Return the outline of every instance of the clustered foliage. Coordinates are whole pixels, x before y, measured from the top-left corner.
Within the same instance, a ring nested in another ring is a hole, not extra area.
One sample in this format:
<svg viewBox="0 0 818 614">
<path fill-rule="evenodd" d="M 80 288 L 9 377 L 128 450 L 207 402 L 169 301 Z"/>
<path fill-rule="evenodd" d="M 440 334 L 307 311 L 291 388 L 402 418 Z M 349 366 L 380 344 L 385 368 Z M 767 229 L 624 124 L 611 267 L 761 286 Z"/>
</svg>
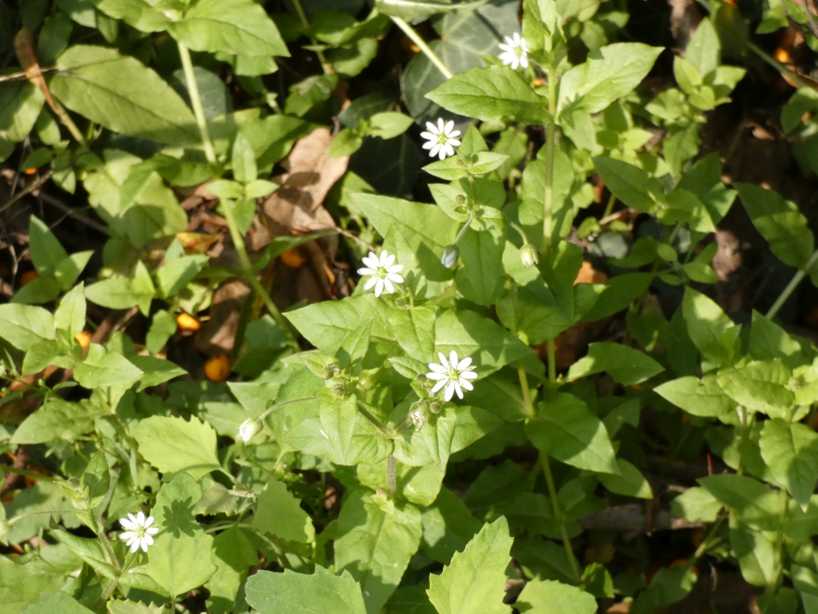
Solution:
<svg viewBox="0 0 818 614">
<path fill-rule="evenodd" d="M 619 0 L 336 0 L 22 0 L 0 4 L 0 158 L 15 180 L 0 206 L 9 227 L 24 205 L 27 260 L 36 274 L 0 307 L 1 446 L 6 457 L 0 542 L 0 608 L 5 612 L 271 612 L 497 614 L 515 611 L 590 614 L 619 601 L 632 614 L 655 612 L 684 599 L 698 584 L 718 585 L 718 570 L 737 574 L 764 612 L 818 612 L 818 497 L 818 435 L 811 426 L 818 400 L 818 348 L 774 320 L 804 278 L 818 285 L 814 235 L 796 204 L 763 185 L 726 179 L 719 152 L 703 150 L 703 128 L 745 77 L 749 58 L 760 57 L 791 77 L 795 75 L 753 42 L 762 34 L 796 26 L 815 45 L 804 3 L 770 0 L 750 20 L 730 1 L 710 0 L 682 49 L 635 42 L 628 18 L 651 3 Z M 729 212 L 741 209 L 788 273 L 769 311 L 734 321 L 713 298 L 715 233 Z M 795 74 L 796 88 L 779 118 L 806 170 L 815 170 L 814 82 Z M 307 257 L 323 283 L 325 301 L 280 271 L 305 266 Z M 655 464 L 705 467 L 669 485 Z M 65 224 L 90 230 L 93 240 L 71 254 Z M 672 527 L 695 539 L 672 543 L 673 562 L 660 535 Z M 571 332 L 592 329 L 591 342 L 570 356 Z"/>
</svg>

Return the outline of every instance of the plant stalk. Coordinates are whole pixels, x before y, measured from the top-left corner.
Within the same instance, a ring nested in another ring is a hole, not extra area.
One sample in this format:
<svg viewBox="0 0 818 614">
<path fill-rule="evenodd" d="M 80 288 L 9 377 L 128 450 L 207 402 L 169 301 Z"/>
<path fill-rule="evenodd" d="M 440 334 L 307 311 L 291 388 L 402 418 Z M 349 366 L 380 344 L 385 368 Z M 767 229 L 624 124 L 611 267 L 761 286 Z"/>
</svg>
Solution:
<svg viewBox="0 0 818 614">
<path fill-rule="evenodd" d="M 575 581 L 579 582 L 581 578 L 578 563 L 575 556 L 566 530 L 563 516 L 557 494 L 548 456 L 541 452 L 539 455 L 539 462 L 544 474 L 552 506 L 553 513 L 559 525 L 564 549 L 571 566 Z"/>
<path fill-rule="evenodd" d="M 555 157 L 560 135 L 556 123 L 556 116 L 558 89 L 558 82 L 557 69 L 553 67 L 548 72 L 548 119 L 545 124 L 546 135 L 545 152 L 545 183 L 543 207 L 543 254 L 546 259 L 552 248 L 553 238 L 552 218 L 553 210 L 553 189 Z M 546 343 L 548 370 L 548 378 L 551 383 L 556 382 L 556 341 L 552 339 Z"/>
<path fill-rule="evenodd" d="M 421 51 L 438 70 L 443 74 L 446 79 L 452 78 L 453 73 L 410 24 L 401 18 L 397 17 L 391 17 L 392 20 Z"/>
<path fill-rule="evenodd" d="M 525 370 L 522 366 L 518 366 L 517 371 L 524 405 L 527 417 L 530 418 L 535 418 L 535 410 L 532 401 L 531 394 Z"/>
<path fill-rule="evenodd" d="M 303 27 L 309 32 L 311 26 L 301 3 L 300 0 L 290 0 L 290 3 L 294 9 Z M 334 70 L 331 64 L 327 60 L 322 50 L 318 49 L 315 52 L 321 64 L 323 72 L 326 74 L 333 74 Z M 318 44 L 316 40 L 309 33 L 308 35 L 314 46 Z"/>
<path fill-rule="evenodd" d="M 293 349 L 298 350 L 297 339 L 288 322 L 283 316 L 265 288 L 258 280 L 247 252 L 245 243 L 232 210 L 233 203 L 226 200 L 223 204 L 223 209 L 233 243 L 236 248 L 245 281 L 250 284 L 255 293 L 260 297 L 267 310 L 276 322 L 289 337 L 289 344 Z"/>
<path fill-rule="evenodd" d="M 186 82 L 187 87 L 203 146 L 206 158 L 210 164 L 216 164 L 216 159 L 215 152 L 211 141 L 201 98 L 189 50 L 182 43 L 177 42 Z"/>
<path fill-rule="evenodd" d="M 767 313 L 766 317 L 772 319 L 786 302 L 794 291 L 818 260 L 818 250 L 815 250 L 806 263 L 803 268 L 798 270 L 776 300 Z"/>
</svg>

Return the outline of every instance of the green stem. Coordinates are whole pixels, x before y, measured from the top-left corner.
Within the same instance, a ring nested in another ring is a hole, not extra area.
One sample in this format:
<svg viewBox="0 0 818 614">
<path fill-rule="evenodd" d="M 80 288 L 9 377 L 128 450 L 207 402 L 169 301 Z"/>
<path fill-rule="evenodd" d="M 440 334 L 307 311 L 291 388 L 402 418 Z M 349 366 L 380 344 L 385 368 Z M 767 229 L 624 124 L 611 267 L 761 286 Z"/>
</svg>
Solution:
<svg viewBox="0 0 818 614">
<path fill-rule="evenodd" d="M 615 194 L 611 193 L 606 206 L 602 219 L 608 218 L 611 214 L 614 206 L 616 202 Z"/>
<path fill-rule="evenodd" d="M 549 339 L 546 344 L 548 375 L 549 382 L 554 383 L 556 382 L 556 339 Z"/>
<path fill-rule="evenodd" d="M 420 36 L 414 28 L 404 20 L 398 17 L 391 17 L 392 21 L 404 32 L 411 41 L 415 43 L 418 47 L 435 67 L 448 79 L 452 78 L 453 74 L 452 72 L 439 57 Z"/>
<path fill-rule="evenodd" d="M 214 149 L 210 137 L 202 103 L 189 50 L 182 43 L 177 42 L 179 52 L 186 81 L 188 91 L 193 109 L 194 114 L 200 134 L 205 155 L 209 163 L 216 164 L 216 158 Z"/>
<path fill-rule="evenodd" d="M 539 458 L 539 462 L 544 474 L 552 506 L 553 513 L 559 525 L 564 549 L 571 566 L 575 581 L 579 583 L 580 577 L 579 566 L 573 551 L 570 540 L 568 536 L 558 498 L 548 456 L 544 453 L 540 453 Z"/>
<path fill-rule="evenodd" d="M 792 78 L 797 84 L 800 87 L 815 87 L 799 73 L 776 60 L 752 42 L 748 42 L 746 46 L 762 60 L 776 70 L 782 75 L 786 74 Z"/>
<path fill-rule="evenodd" d="M 535 410 L 532 401 L 531 394 L 527 378 L 527 374 L 522 366 L 518 366 L 517 370 L 518 372 L 518 376 L 526 414 L 528 418 L 534 418 L 535 414 Z"/>
<path fill-rule="evenodd" d="M 301 4 L 300 0 L 290 0 L 290 3 L 293 7 L 302 25 L 308 33 L 311 28 L 309 21 Z M 326 59 L 322 50 L 318 49 L 315 52 L 321 64 L 323 72 L 326 74 L 330 74 L 334 73 L 332 66 Z M 307 34 L 315 47 L 318 43 L 311 34 Z"/>
<path fill-rule="evenodd" d="M 818 259 L 818 250 L 815 250 L 804 266 L 796 272 L 788 284 L 781 293 L 767 313 L 766 317 L 772 319 L 786 302 L 790 296 L 808 273 Z"/>
<path fill-rule="evenodd" d="M 222 206 L 232 240 L 237 251 L 244 278 L 251 286 L 256 294 L 261 298 L 267 310 L 276 322 L 289 337 L 289 343 L 292 348 L 298 350 L 297 340 L 289 324 L 275 304 L 267 291 L 257 278 L 248 254 L 244 240 L 233 212 L 233 202 L 224 201 Z"/>
<path fill-rule="evenodd" d="M 545 124 L 546 135 L 545 152 L 545 182 L 543 212 L 543 220 L 544 254 L 550 251 L 552 241 L 553 185 L 556 148 L 559 140 L 559 133 L 556 123 L 557 89 L 557 70 L 552 68 L 548 72 L 548 119 Z"/>
</svg>

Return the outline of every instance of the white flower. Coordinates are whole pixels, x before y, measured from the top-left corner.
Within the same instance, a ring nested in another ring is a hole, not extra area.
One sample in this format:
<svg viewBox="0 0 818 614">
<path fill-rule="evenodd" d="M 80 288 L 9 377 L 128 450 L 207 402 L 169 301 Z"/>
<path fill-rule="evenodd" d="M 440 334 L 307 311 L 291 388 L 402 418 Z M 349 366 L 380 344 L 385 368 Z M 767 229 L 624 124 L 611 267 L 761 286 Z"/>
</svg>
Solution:
<svg viewBox="0 0 818 614">
<path fill-rule="evenodd" d="M 154 522 L 153 516 L 146 516 L 141 510 L 136 514 L 128 514 L 127 518 L 120 519 L 120 524 L 125 530 L 119 535 L 120 539 L 126 542 L 130 549 L 130 553 L 134 553 L 141 548 L 145 553 L 154 542 L 153 536 L 159 532 L 159 528 L 151 526 Z"/>
<path fill-rule="evenodd" d="M 358 275 L 371 277 L 366 282 L 364 286 L 364 290 L 368 290 L 374 287 L 374 293 L 378 297 L 384 292 L 388 294 L 395 292 L 395 284 L 400 284 L 404 282 L 404 278 L 400 273 L 404 267 L 399 264 L 395 264 L 395 256 L 391 254 L 384 249 L 379 255 L 371 252 L 361 260 L 366 266 L 358 269 Z"/>
<path fill-rule="evenodd" d="M 427 131 L 422 132 L 420 136 L 427 141 L 421 147 L 430 150 L 429 154 L 433 159 L 436 155 L 440 161 L 455 154 L 455 147 L 459 146 L 462 142 L 455 137 L 460 136 L 461 132 L 454 129 L 454 121 L 450 120 L 446 123 L 442 118 L 438 118 L 436 126 L 433 122 L 426 122 Z"/>
<path fill-rule="evenodd" d="M 242 422 L 237 431 L 236 438 L 244 443 L 246 443 L 250 441 L 258 431 L 258 424 L 256 420 L 247 419 Z"/>
<path fill-rule="evenodd" d="M 525 39 L 521 37 L 519 33 L 515 32 L 512 36 L 508 36 L 504 37 L 504 42 L 498 45 L 503 52 L 499 54 L 499 58 L 504 65 L 509 66 L 516 71 L 519 67 L 528 68 L 528 61 L 527 57 L 528 49 L 528 45 Z"/>
<path fill-rule="evenodd" d="M 430 393 L 434 394 L 443 388 L 445 401 L 451 400 L 455 392 L 459 399 L 463 399 L 463 389 L 470 391 L 474 389 L 470 380 L 476 379 L 477 375 L 472 366 L 472 359 L 468 357 L 460 359 L 455 351 L 451 351 L 448 358 L 442 353 L 438 353 L 440 363 L 428 363 L 430 371 L 426 374 L 426 378 L 437 381 Z"/>
</svg>

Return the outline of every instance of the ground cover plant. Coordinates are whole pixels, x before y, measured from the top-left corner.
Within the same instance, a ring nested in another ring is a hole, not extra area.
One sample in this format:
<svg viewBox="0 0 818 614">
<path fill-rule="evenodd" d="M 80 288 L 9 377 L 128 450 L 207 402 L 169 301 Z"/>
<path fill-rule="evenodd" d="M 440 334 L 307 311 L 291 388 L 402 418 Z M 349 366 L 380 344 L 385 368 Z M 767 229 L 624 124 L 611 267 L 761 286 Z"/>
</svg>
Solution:
<svg viewBox="0 0 818 614">
<path fill-rule="evenodd" d="M 13 0 L 0 5 L 0 546 L 0 601 L 3 612 L 320 612 L 414 614 L 729 612 L 818 613 L 818 410 L 818 251 L 813 233 L 818 165 L 818 16 L 812 1 L 558 0 Z"/>
</svg>

